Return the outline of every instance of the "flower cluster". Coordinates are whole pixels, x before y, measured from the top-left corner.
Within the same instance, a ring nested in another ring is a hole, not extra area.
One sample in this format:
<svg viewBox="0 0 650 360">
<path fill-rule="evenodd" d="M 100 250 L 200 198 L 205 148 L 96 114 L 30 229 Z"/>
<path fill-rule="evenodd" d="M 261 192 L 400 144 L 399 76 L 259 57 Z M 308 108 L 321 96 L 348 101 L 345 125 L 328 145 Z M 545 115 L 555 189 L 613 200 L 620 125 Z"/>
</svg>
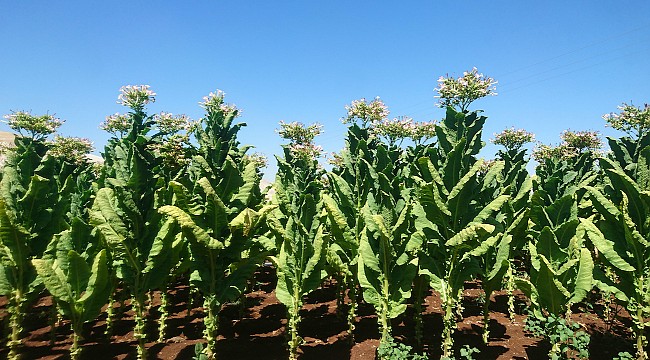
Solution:
<svg viewBox="0 0 650 360">
<path fill-rule="evenodd" d="M 328 159 L 328 163 L 337 167 L 342 167 L 344 163 L 344 155 L 347 150 L 346 149 L 342 149 L 340 153 L 333 152 L 331 153 L 329 158 Z"/>
<path fill-rule="evenodd" d="M 128 85 L 120 88 L 120 94 L 118 97 L 117 103 L 130 108 L 137 111 L 142 110 L 146 104 L 155 102 L 155 97 L 157 94 L 151 90 L 149 85 Z"/>
<path fill-rule="evenodd" d="M 437 124 L 435 120 L 434 121 L 422 122 L 418 122 L 414 124 L 411 129 L 411 133 L 409 136 L 414 142 L 418 144 L 433 138 L 436 136 L 436 128 Z"/>
<path fill-rule="evenodd" d="M 488 96 L 496 96 L 496 84 L 499 83 L 492 78 L 486 77 L 474 67 L 470 72 L 464 72 L 462 77 L 457 78 L 441 76 L 438 80 L 438 85 L 435 91 L 439 94 L 434 97 L 439 98 L 438 107 L 456 107 L 463 111 L 467 110 L 468 106 L 475 100 Z"/>
<path fill-rule="evenodd" d="M 280 121 L 280 129 L 275 131 L 284 139 L 289 140 L 290 143 L 287 147 L 294 157 L 306 160 L 312 160 L 321 156 L 323 150 L 321 146 L 318 146 L 313 143 L 315 137 L 319 135 L 323 132 L 321 124 L 315 123 L 307 126 L 300 122 L 285 123 L 284 121 Z"/>
<path fill-rule="evenodd" d="M 322 124 L 314 123 L 307 126 L 300 122 L 294 122 L 286 123 L 283 121 L 279 121 L 280 129 L 275 131 L 284 139 L 288 140 L 293 143 L 302 144 L 307 144 L 312 143 L 315 137 L 323 133 Z"/>
<path fill-rule="evenodd" d="M 350 123 L 360 119 L 364 125 L 375 122 L 379 122 L 388 118 L 389 112 L 388 108 L 378 96 L 374 100 L 368 103 L 365 98 L 352 101 L 351 105 L 346 105 L 345 108 L 347 112 L 347 116 L 341 119 L 343 123 Z"/>
<path fill-rule="evenodd" d="M 153 118 L 156 125 L 161 132 L 167 134 L 172 134 L 176 133 L 180 131 L 189 131 L 192 127 L 192 122 L 190 118 L 183 114 L 179 115 L 174 115 L 170 113 L 162 112 L 153 116 Z"/>
<path fill-rule="evenodd" d="M 436 121 L 424 122 L 416 122 L 411 118 L 407 116 L 402 116 L 391 120 L 385 120 L 373 123 L 371 128 L 374 134 L 386 138 L 391 145 L 393 145 L 398 141 L 408 138 L 419 144 L 436 136 L 435 135 Z"/>
<path fill-rule="evenodd" d="M 72 163 L 79 164 L 86 162 L 86 154 L 90 153 L 94 148 L 92 142 L 85 138 L 56 136 L 49 149 L 47 150 L 49 155 L 66 160 Z"/>
<path fill-rule="evenodd" d="M 261 169 L 266 167 L 268 163 L 268 160 L 266 156 L 261 153 L 257 152 L 252 153 L 244 155 L 243 160 L 245 164 L 251 163 L 255 164 L 256 169 Z"/>
<path fill-rule="evenodd" d="M 216 90 L 216 92 L 211 92 L 208 96 L 204 96 L 202 102 L 199 102 L 200 106 L 207 110 L 209 112 L 214 112 L 218 111 L 222 112 L 226 116 L 232 114 L 236 117 L 241 116 L 242 110 L 238 108 L 233 104 L 228 104 L 224 103 L 225 93 L 221 90 Z"/>
<path fill-rule="evenodd" d="M 16 131 L 23 136 L 28 136 L 35 140 L 43 140 L 48 136 L 56 132 L 59 127 L 64 123 L 64 121 L 52 115 L 47 114 L 39 116 L 32 115 L 31 113 L 23 111 L 18 111 L 4 116 L 5 120 L 4 122 L 8 124 L 10 128 Z"/>
<path fill-rule="evenodd" d="M 174 134 L 162 141 L 149 145 L 148 148 L 157 156 L 161 157 L 166 165 L 175 168 L 188 164 L 190 160 L 187 155 L 187 148 L 189 144 L 189 135 L 185 134 Z"/>
<path fill-rule="evenodd" d="M 566 159 L 574 157 L 578 155 L 578 153 L 575 149 L 570 147 L 565 144 L 561 144 L 557 146 L 552 146 L 544 144 L 537 144 L 532 153 L 532 158 L 539 163 L 543 163 L 547 160 L 554 159 Z"/>
<path fill-rule="evenodd" d="M 484 175 L 488 173 L 493 166 L 497 164 L 496 160 L 492 159 L 490 160 L 483 160 L 483 161 L 480 165 L 479 170 L 479 174 Z"/>
<path fill-rule="evenodd" d="M 104 130 L 112 134 L 121 136 L 131 130 L 132 124 L 131 118 L 128 114 L 123 114 L 115 113 L 115 114 L 107 116 L 104 121 L 100 125 L 100 129 Z"/>
<path fill-rule="evenodd" d="M 616 108 L 620 109 L 620 114 L 612 113 L 603 115 L 603 119 L 607 121 L 609 126 L 617 130 L 622 131 L 630 135 L 639 138 L 641 137 L 650 130 L 650 104 L 644 104 L 643 108 L 635 106 L 631 104 L 624 103 Z"/>
<path fill-rule="evenodd" d="M 307 144 L 292 143 L 288 147 L 294 157 L 306 161 L 310 161 L 319 157 L 322 155 L 323 149 L 320 145 L 311 144 Z"/>
<path fill-rule="evenodd" d="M 562 142 L 557 146 L 551 146 L 542 144 L 538 144 L 533 151 L 532 158 L 541 163 L 550 159 L 566 159 L 574 157 L 585 152 L 592 152 L 598 156 L 603 144 L 597 131 L 576 131 L 564 130 L 561 135 Z"/>
<path fill-rule="evenodd" d="M 603 144 L 598 131 L 576 131 L 564 130 L 560 136 L 564 144 L 569 147 L 575 149 L 578 153 L 589 151 L 597 152 L 602 148 Z"/>
<path fill-rule="evenodd" d="M 400 140 L 411 137 L 415 126 L 413 119 L 409 117 L 403 116 L 404 117 L 395 118 L 391 120 L 386 119 L 372 124 L 372 131 L 377 135 L 386 138 L 391 145 L 393 145 Z"/>
<path fill-rule="evenodd" d="M 515 129 L 514 127 L 506 129 L 499 133 L 494 133 L 494 138 L 490 141 L 496 145 L 500 145 L 505 147 L 507 151 L 516 150 L 520 149 L 524 144 L 534 142 L 535 140 L 535 136 L 533 133 L 525 131 L 524 129 Z"/>
</svg>

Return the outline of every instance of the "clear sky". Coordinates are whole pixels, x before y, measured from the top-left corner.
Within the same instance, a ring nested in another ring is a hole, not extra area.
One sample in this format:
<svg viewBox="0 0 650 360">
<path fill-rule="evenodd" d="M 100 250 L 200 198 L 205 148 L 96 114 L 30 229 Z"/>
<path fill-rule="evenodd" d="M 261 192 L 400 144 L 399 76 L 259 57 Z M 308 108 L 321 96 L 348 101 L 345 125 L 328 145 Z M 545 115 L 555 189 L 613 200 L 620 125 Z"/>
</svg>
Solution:
<svg viewBox="0 0 650 360">
<path fill-rule="evenodd" d="M 116 103 L 119 87 L 129 84 L 149 84 L 158 95 L 156 103 L 149 106 L 151 113 L 163 111 L 186 114 L 195 119 L 203 115 L 197 103 L 210 92 L 220 88 L 226 92 L 226 100 L 243 109 L 242 121 L 249 124 L 240 135 L 243 143 L 251 144 L 269 157 L 268 179 L 275 171 L 273 154 L 280 154 L 280 140 L 274 132 L 280 120 L 323 123 L 325 133 L 316 140 L 327 152 L 338 151 L 343 145 L 345 127 L 339 120 L 345 113 L 344 106 L 356 98 L 381 96 L 391 110 L 391 116 L 408 115 L 419 121 L 442 118 L 444 111 L 435 107 L 434 90 L 439 75 L 459 75 L 475 66 L 483 73 L 498 80 L 497 96 L 477 101 L 471 109 L 483 109 L 487 118 L 484 140 L 506 127 L 515 126 L 535 132 L 541 142 L 558 143 L 561 130 L 600 130 L 605 136 L 617 133 L 605 127 L 600 115 L 613 111 L 624 101 L 640 105 L 650 100 L 650 0 L 533 1 L 467 0 L 441 1 L 32 1 L 2 1 L 0 5 L 0 112 L 6 114 L 13 110 L 30 110 L 36 114 L 50 112 L 67 121 L 61 129 L 61 134 L 91 138 L 100 153 L 109 135 L 97 128 L 106 115 L 126 110 Z M 496 148 L 487 146 L 485 156 L 490 157 Z M 8 131 L 6 124 L 0 124 L 0 130 Z"/>
</svg>

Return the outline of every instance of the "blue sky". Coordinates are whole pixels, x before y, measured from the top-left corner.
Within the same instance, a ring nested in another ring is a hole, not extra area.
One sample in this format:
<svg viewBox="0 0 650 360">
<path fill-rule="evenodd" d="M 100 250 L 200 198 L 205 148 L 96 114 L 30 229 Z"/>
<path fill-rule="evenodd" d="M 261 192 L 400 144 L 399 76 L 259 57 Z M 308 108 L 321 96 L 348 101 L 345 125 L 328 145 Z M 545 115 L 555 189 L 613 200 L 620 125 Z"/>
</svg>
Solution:
<svg viewBox="0 0 650 360">
<path fill-rule="evenodd" d="M 487 118 L 484 140 L 506 127 L 519 126 L 537 134 L 538 141 L 556 143 L 561 130 L 599 130 L 605 135 L 618 135 L 605 127 L 601 115 L 615 110 L 624 101 L 639 105 L 650 101 L 650 25 L 648 1 L 465 1 L 447 1 L 149 1 L 3 1 L 0 5 L 0 113 L 28 109 L 37 114 L 50 112 L 67 121 L 60 133 L 91 138 L 100 153 L 109 135 L 97 128 L 106 115 L 126 110 L 116 103 L 119 87 L 129 84 L 149 84 L 158 95 L 156 103 L 149 106 L 151 113 L 165 111 L 201 117 L 200 99 L 217 88 L 226 91 L 226 99 L 244 110 L 241 120 L 249 125 L 241 132 L 241 140 L 269 157 L 268 179 L 275 170 L 273 154 L 280 154 L 280 140 L 274 132 L 280 120 L 323 123 L 325 132 L 317 141 L 329 152 L 340 150 L 346 127 L 338 121 L 345 113 L 344 106 L 356 98 L 381 96 L 391 110 L 391 116 L 409 115 L 419 121 L 442 118 L 444 111 L 434 106 L 436 79 L 444 74 L 457 75 L 476 66 L 479 71 L 498 80 L 497 96 L 477 101 L 471 109 L 483 109 Z M 484 156 L 490 157 L 496 149 L 488 145 Z M 8 127 L 1 123 L 0 130 L 7 131 Z"/>
</svg>

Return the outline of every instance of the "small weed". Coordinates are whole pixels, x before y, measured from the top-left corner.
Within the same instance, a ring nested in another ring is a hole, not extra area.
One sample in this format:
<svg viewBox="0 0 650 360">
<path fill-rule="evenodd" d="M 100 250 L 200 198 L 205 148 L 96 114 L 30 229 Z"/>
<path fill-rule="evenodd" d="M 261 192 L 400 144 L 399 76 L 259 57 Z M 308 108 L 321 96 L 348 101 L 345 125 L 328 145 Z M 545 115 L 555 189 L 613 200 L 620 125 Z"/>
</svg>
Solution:
<svg viewBox="0 0 650 360">
<path fill-rule="evenodd" d="M 550 314 L 545 318 L 539 318 L 530 313 L 526 321 L 526 330 L 530 331 L 536 336 L 542 337 L 551 343 L 552 348 L 549 354 L 549 359 L 555 360 L 566 359 L 589 359 L 589 350 L 590 335 L 581 330 L 579 324 L 567 321 L 563 318 L 554 314 Z"/>
</svg>

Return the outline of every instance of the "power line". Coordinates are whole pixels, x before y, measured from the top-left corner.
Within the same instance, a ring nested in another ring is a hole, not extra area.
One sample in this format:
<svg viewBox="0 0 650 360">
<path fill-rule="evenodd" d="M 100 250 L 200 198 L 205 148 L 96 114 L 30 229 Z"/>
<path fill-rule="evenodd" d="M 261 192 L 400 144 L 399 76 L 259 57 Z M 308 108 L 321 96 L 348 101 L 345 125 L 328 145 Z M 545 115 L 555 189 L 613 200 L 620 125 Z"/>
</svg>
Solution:
<svg viewBox="0 0 650 360">
<path fill-rule="evenodd" d="M 650 27 L 650 24 L 646 24 L 639 27 L 617 34 L 613 35 L 597 41 L 569 51 L 541 60 L 532 64 L 524 66 L 503 74 L 500 74 L 499 77 L 503 77 L 544 63 L 558 59 L 563 57 L 583 50 L 612 40 L 617 39 L 624 36 L 646 28 Z"/>
<path fill-rule="evenodd" d="M 620 52 L 622 50 L 630 48 L 630 45 L 625 45 L 627 46 L 620 47 L 597 54 L 592 56 L 561 65 L 557 66 L 553 68 L 538 72 L 520 79 L 514 80 L 501 85 L 503 88 L 504 84 L 506 87 L 512 84 L 518 83 L 526 80 L 531 79 L 550 72 L 588 61 L 597 58 L 601 57 L 608 54 Z M 637 43 L 644 43 L 650 41 L 650 38 L 645 40 Z"/>
<path fill-rule="evenodd" d="M 618 57 L 616 57 L 600 62 L 586 66 L 556 75 L 530 83 L 511 89 L 506 89 L 505 93 L 509 93 L 523 88 L 543 82 L 570 74 L 587 69 L 606 63 L 623 58 L 650 50 L 650 48 L 645 48 L 645 49 L 626 54 Z M 501 93 L 504 93 L 502 90 Z"/>
</svg>

